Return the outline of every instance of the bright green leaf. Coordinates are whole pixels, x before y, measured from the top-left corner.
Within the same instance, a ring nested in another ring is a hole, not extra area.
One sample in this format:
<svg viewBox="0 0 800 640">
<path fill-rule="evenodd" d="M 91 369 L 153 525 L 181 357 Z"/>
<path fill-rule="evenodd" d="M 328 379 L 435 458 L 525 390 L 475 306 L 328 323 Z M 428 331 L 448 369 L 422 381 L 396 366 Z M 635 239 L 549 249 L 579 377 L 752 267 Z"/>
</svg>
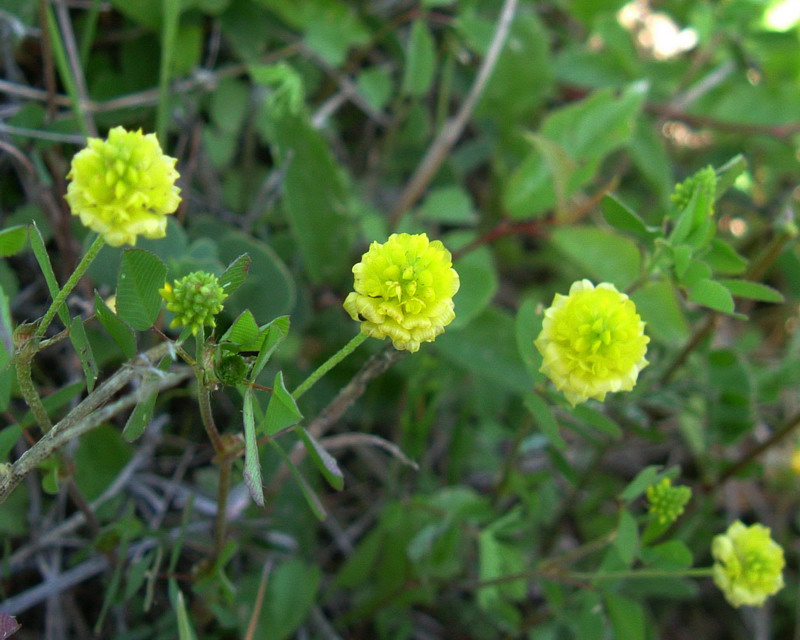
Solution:
<svg viewBox="0 0 800 640">
<path fill-rule="evenodd" d="M 775 303 L 782 303 L 785 299 L 782 293 L 771 287 L 757 282 L 744 280 L 722 279 L 718 282 L 729 290 L 734 297 L 744 298 L 766 302 Z"/>
<path fill-rule="evenodd" d="M 28 236 L 27 227 L 23 225 L 18 225 L 7 228 L 0 231 L 0 257 L 6 257 L 16 254 L 24 248 Z"/>
<path fill-rule="evenodd" d="M 273 390 L 267 410 L 264 422 L 261 428 L 266 434 L 272 436 L 286 428 L 298 423 L 303 417 L 292 395 L 286 388 L 283 377 L 283 373 L 280 371 L 276 374 L 273 386 Z"/>
<path fill-rule="evenodd" d="M 536 424 L 542 432 L 555 447 L 562 450 L 566 449 L 567 445 L 559 433 L 559 426 L 548 404 L 536 393 L 529 392 L 524 394 L 524 403 L 533 416 Z"/>
<path fill-rule="evenodd" d="M 259 506 L 264 507 L 264 499 L 261 469 L 261 465 L 256 437 L 253 404 L 253 389 L 249 386 L 245 388 L 243 414 L 245 442 L 245 457 L 244 480 L 252 498 Z"/>
<path fill-rule="evenodd" d="M 162 299 L 158 290 L 164 286 L 166 275 L 166 268 L 159 258 L 148 251 L 141 249 L 127 249 L 123 253 L 118 280 L 116 296 L 117 315 L 135 330 L 147 330 L 153 325 L 161 309 Z"/>
<path fill-rule="evenodd" d="M 416 20 L 412 25 L 406 55 L 406 60 L 401 88 L 402 93 L 406 95 L 420 96 L 425 94 L 429 89 L 435 73 L 436 55 L 434 40 L 424 20 Z"/>
<path fill-rule="evenodd" d="M 137 352 L 137 345 L 135 335 L 131 328 L 113 312 L 112 312 L 95 291 L 95 312 L 96 316 L 102 325 L 120 348 L 126 359 L 130 359 L 136 356 Z"/>
<path fill-rule="evenodd" d="M 252 263 L 252 258 L 246 253 L 241 255 L 230 264 L 219 278 L 219 282 L 228 296 L 238 289 L 244 282 L 250 270 Z"/>
<path fill-rule="evenodd" d="M 708 308 L 728 314 L 733 314 L 734 310 L 734 302 L 730 291 L 723 285 L 715 281 L 706 278 L 699 280 L 692 285 L 689 290 L 689 300 Z"/>
<path fill-rule="evenodd" d="M 99 373 L 92 349 L 86 334 L 83 322 L 80 316 L 76 316 L 71 323 L 69 336 L 73 346 L 77 354 L 82 367 L 87 386 L 87 390 L 90 392 L 94 389 L 94 385 Z"/>
<path fill-rule="evenodd" d="M 330 485 L 336 490 L 341 491 L 344 486 L 344 477 L 336 461 L 306 429 L 299 425 L 295 428 L 295 432 L 303 443 L 311 459 Z"/>
</svg>

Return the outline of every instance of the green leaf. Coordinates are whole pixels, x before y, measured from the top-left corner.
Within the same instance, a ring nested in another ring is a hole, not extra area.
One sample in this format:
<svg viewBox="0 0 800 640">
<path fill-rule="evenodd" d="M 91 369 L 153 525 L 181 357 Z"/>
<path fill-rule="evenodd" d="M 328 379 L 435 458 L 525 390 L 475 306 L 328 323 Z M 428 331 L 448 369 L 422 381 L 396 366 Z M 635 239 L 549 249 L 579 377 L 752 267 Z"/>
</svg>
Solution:
<svg viewBox="0 0 800 640">
<path fill-rule="evenodd" d="M 261 338 L 258 326 L 253 315 L 249 310 L 245 310 L 233 323 L 221 338 L 220 342 L 231 342 L 240 346 L 239 351 L 253 351 L 259 349 L 261 345 Z"/>
<path fill-rule="evenodd" d="M 552 236 L 552 241 L 555 246 L 586 273 L 597 284 L 601 282 L 610 282 L 622 290 L 633 283 L 639 275 L 641 258 L 639 249 L 633 241 L 627 238 L 600 228 L 587 226 L 566 226 L 556 229 Z"/>
<path fill-rule="evenodd" d="M 7 257 L 16 254 L 24 248 L 28 236 L 27 227 L 23 225 L 18 225 L 7 228 L 0 231 L 0 257 Z"/>
<path fill-rule="evenodd" d="M 615 439 L 621 438 L 623 434 L 622 430 L 615 422 L 599 411 L 592 408 L 586 405 L 579 405 L 570 409 L 573 414 L 577 418 L 585 422 L 599 431 L 608 435 Z"/>
<path fill-rule="evenodd" d="M 154 391 L 148 395 L 145 399 L 135 406 L 128 419 L 123 430 L 122 435 L 126 442 L 132 442 L 138 439 L 144 432 L 151 421 L 158 393 Z M 167 371 L 172 360 L 170 356 L 165 356 L 158 365 L 158 368 L 163 371 Z M 154 380 L 156 376 L 151 373 L 144 373 L 142 383 L 145 384 Z"/>
<path fill-rule="evenodd" d="M 250 380 L 254 382 L 268 362 L 272 354 L 288 334 L 290 326 L 290 316 L 281 316 L 261 328 L 263 338 L 261 346 L 258 354 L 251 370 Z"/>
<path fill-rule="evenodd" d="M 717 176 L 716 191 L 716 199 L 718 199 L 734 184 L 736 180 L 747 168 L 747 160 L 740 154 L 735 156 L 724 165 L 715 170 Z"/>
<path fill-rule="evenodd" d="M 289 455 L 283 449 L 276 440 L 271 438 L 269 442 L 276 450 L 293 475 L 300 488 L 307 503 L 316 517 L 321 521 L 325 519 L 327 514 L 325 509 L 318 497 L 292 461 Z"/>
<path fill-rule="evenodd" d="M 10 453 L 22 434 L 22 429 L 18 423 L 13 425 L 10 425 L 0 430 L 0 463 L 7 461 Z"/>
<path fill-rule="evenodd" d="M 689 300 L 706 307 L 723 313 L 730 314 L 734 314 L 734 302 L 730 291 L 724 286 L 718 282 L 705 278 L 697 281 L 689 288 Z"/>
<path fill-rule="evenodd" d="M 744 298 L 766 302 L 775 303 L 782 303 L 785 299 L 782 293 L 771 287 L 754 281 L 729 279 L 722 279 L 718 282 L 727 289 L 735 297 Z"/>
<path fill-rule="evenodd" d="M 283 185 L 283 199 L 292 232 L 304 262 L 305 269 L 314 282 L 334 282 L 344 277 L 351 267 L 350 250 L 355 229 L 354 221 L 348 214 L 349 196 L 341 166 L 335 159 L 326 141 L 319 132 L 312 127 L 305 115 L 280 114 L 272 112 L 270 138 L 276 146 L 281 165 L 285 170 Z"/>
<path fill-rule="evenodd" d="M 69 337 L 75 349 L 82 367 L 87 386 L 87 390 L 91 393 L 99 373 L 92 349 L 87 337 L 84 326 L 83 321 L 80 316 L 76 316 L 71 322 Z"/>
<path fill-rule="evenodd" d="M 429 90 L 434 76 L 436 63 L 436 52 L 433 38 L 424 20 L 416 20 L 412 25 L 406 55 L 406 62 L 402 81 L 401 90 L 404 95 L 422 96 Z"/>
<path fill-rule="evenodd" d="M 197 640 L 197 635 L 192 625 L 187 611 L 184 597 L 182 591 L 177 590 L 176 603 L 178 626 L 179 640 Z"/>
<path fill-rule="evenodd" d="M 246 253 L 241 255 L 232 262 L 229 265 L 220 277 L 219 282 L 228 296 L 238 289 L 244 282 L 250 270 L 252 263 L 252 258 Z"/>
<path fill-rule="evenodd" d="M 80 438 L 77 450 L 74 455 L 75 465 L 75 480 L 87 500 L 93 500 L 103 493 L 131 458 L 132 448 L 124 442 L 118 429 L 108 424 L 104 424 L 98 428 L 83 434 Z"/>
<path fill-rule="evenodd" d="M 526 406 L 533 416 L 536 424 L 554 447 L 563 450 L 568 446 L 559 433 L 559 426 L 549 406 L 538 394 L 529 392 L 524 394 L 523 398 Z"/>
<path fill-rule="evenodd" d="M 605 195 L 601 201 L 601 205 L 604 217 L 607 223 L 618 230 L 630 233 L 645 239 L 650 239 L 658 233 L 653 229 L 649 228 L 639 216 L 615 197 L 610 195 Z"/>
<path fill-rule="evenodd" d="M 29 228 L 29 238 L 34 255 L 39 265 L 46 282 L 51 298 L 55 299 L 60 290 L 56 277 L 54 272 L 41 234 L 35 222 Z M 65 327 L 70 326 L 70 318 L 66 304 L 62 304 L 58 310 L 58 315 Z"/>
<path fill-rule="evenodd" d="M 641 470 L 620 494 L 620 499 L 625 502 L 630 503 L 644 493 L 647 488 L 653 484 L 659 479 L 660 471 L 660 467 L 655 465 L 650 465 Z"/>
<path fill-rule="evenodd" d="M 607 611 L 613 631 L 615 640 L 645 640 L 645 615 L 642 606 L 636 601 L 624 596 L 611 592 L 606 592 L 604 595 Z"/>
<path fill-rule="evenodd" d="M 296 632 L 309 615 L 318 600 L 322 576 L 320 568 L 297 557 L 293 557 L 282 563 L 270 573 L 263 600 L 263 608 L 258 617 L 256 632 L 252 637 L 258 640 L 286 640 L 297 637 Z M 253 595 L 248 600 L 256 601 L 257 580 L 253 579 L 250 591 Z M 244 619 L 249 620 L 253 614 L 249 610 Z M 243 628 L 239 637 L 245 638 L 245 632 Z"/>
<path fill-rule="evenodd" d="M 723 240 L 715 237 L 711 242 L 708 253 L 704 254 L 704 259 L 716 273 L 736 275 L 742 273 L 746 270 L 748 264 L 748 260 L 735 251 L 728 243 Z"/>
<path fill-rule="evenodd" d="M 295 427 L 295 432 L 302 441 L 311 459 L 330 485 L 339 492 L 344 488 L 344 477 L 336 461 L 306 429 L 299 425 Z"/>
<path fill-rule="evenodd" d="M 655 340 L 674 346 L 682 345 L 689 336 L 690 328 L 682 307 L 679 303 L 677 293 L 671 281 L 661 280 L 648 282 L 631 295 L 637 310 L 645 324 L 645 333 Z"/>
<path fill-rule="evenodd" d="M 298 423 L 303 417 L 294 399 L 291 394 L 286 388 L 283 377 L 283 373 L 280 370 L 275 377 L 272 393 L 262 428 L 266 434 L 272 436 L 286 428 Z"/>
<path fill-rule="evenodd" d="M 14 367 L 9 366 L 14 352 L 13 337 L 13 330 L 10 313 L 9 300 L 4 288 L 0 284 L 0 411 L 5 411 L 10 403 L 12 383 L 15 376 L 15 371 Z"/>
<path fill-rule="evenodd" d="M 469 324 L 472 320 L 486 309 L 496 294 L 499 284 L 497 273 L 492 254 L 487 247 L 482 247 L 469 253 L 459 260 L 456 266 L 459 275 L 461 286 L 454 299 L 456 317 L 447 330 L 456 330 Z"/>
<path fill-rule="evenodd" d="M 126 249 L 123 253 L 118 280 L 116 296 L 116 306 L 118 316 L 136 330 L 144 331 L 152 327 L 161 309 L 162 299 L 158 291 L 164 285 L 166 277 L 166 268 L 159 258 L 148 251 L 141 249 Z"/>
<path fill-rule="evenodd" d="M 530 390 L 531 382 L 517 349 L 514 320 L 508 313 L 490 305 L 466 327 L 456 330 L 446 330 L 444 334 L 437 337 L 435 343 L 436 348 L 450 360 L 457 363 L 481 378 L 487 378 L 509 390 L 523 393 Z"/>
<path fill-rule="evenodd" d="M 545 378 L 540 369 L 542 362 L 542 356 L 534 344 L 535 339 L 541 331 L 543 319 L 543 314 L 537 312 L 537 302 L 532 299 L 526 299 L 517 311 L 515 323 L 517 347 L 521 358 L 530 376 L 535 384 L 542 382 Z"/>
<path fill-rule="evenodd" d="M 638 554 L 639 546 L 639 534 L 637 521 L 631 513 L 626 510 L 622 510 L 617 528 L 614 545 L 620 557 L 628 568 L 632 565 Z"/>
<path fill-rule="evenodd" d="M 458 225 L 475 225 L 478 221 L 478 216 L 475 211 L 470 195 L 460 185 L 432 188 L 416 212 L 420 220 L 431 222 Z"/>
<path fill-rule="evenodd" d="M 499 539 L 494 530 L 491 526 L 480 532 L 478 539 L 478 572 L 480 581 L 488 581 L 502 578 L 507 575 L 519 573 L 525 565 L 524 557 L 519 548 Z M 520 579 L 483 587 L 477 592 L 477 600 L 480 607 L 486 610 L 491 611 L 497 601 L 508 600 L 518 601 L 524 599 L 526 590 L 525 579 Z"/>
<path fill-rule="evenodd" d="M 675 570 L 686 569 L 692 566 L 693 560 L 692 553 L 683 541 L 675 539 L 650 547 L 646 547 L 642 549 L 641 557 L 644 563 L 654 568 L 668 570 Z"/>
<path fill-rule="evenodd" d="M 95 312 L 96 316 L 102 325 L 120 348 L 126 359 L 130 359 L 136 356 L 137 352 L 137 345 L 135 335 L 131 328 L 115 314 L 114 314 L 95 291 Z"/>
<path fill-rule="evenodd" d="M 260 460 L 258 446 L 256 437 L 253 404 L 253 388 L 249 386 L 245 388 L 243 414 L 245 442 L 245 455 L 244 480 L 252 498 L 259 506 L 264 507 L 264 498 Z"/>
</svg>

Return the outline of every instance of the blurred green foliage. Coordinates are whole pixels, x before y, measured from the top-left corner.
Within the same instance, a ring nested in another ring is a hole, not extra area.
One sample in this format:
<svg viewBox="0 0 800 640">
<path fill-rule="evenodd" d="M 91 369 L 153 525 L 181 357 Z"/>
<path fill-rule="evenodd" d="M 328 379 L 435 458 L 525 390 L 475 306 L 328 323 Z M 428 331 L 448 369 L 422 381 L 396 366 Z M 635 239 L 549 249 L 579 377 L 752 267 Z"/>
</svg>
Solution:
<svg viewBox="0 0 800 640">
<path fill-rule="evenodd" d="M 189 388 L 173 389 L 140 405 L 130 422 L 107 424 L 74 443 L 74 470 L 53 459 L 0 506 L 4 560 L 0 596 L 10 602 L 56 573 L 109 558 L 74 591 L 59 619 L 71 638 L 107 610 L 104 632 L 120 640 L 181 638 L 560 639 L 740 638 L 796 636 L 798 473 L 791 467 L 800 365 L 800 249 L 796 240 L 800 141 L 800 18 L 793 0 L 519 0 L 356 1 L 332 0 L 94 0 L 55 3 L 59 38 L 75 45 L 69 73 L 84 80 L 84 126 L 165 129 L 164 150 L 178 158 L 184 201 L 163 240 L 142 240 L 133 251 L 106 247 L 69 303 L 72 349 L 61 344 L 44 353 L 34 374 L 49 412 L 62 417 L 83 392 L 156 339 L 150 325 L 167 330 L 153 288 L 199 269 L 220 275 L 244 253 L 252 259 L 247 277 L 226 302 L 217 333 L 234 353 L 269 352 L 253 375 L 262 387 L 242 398 L 232 385 L 213 395 L 219 430 L 249 439 L 248 458 L 236 461 L 227 552 L 207 566 L 217 473 Z M 13 327 L 42 314 L 56 281 L 64 283 L 77 261 L 86 235 L 62 200 L 70 158 L 84 142 L 78 113 L 35 1 L 7 0 L 0 9 L 3 68 L 0 148 L 0 462 L 16 459 L 38 435 L 9 368 Z M 452 249 L 463 286 L 455 299 L 457 318 L 443 335 L 377 377 L 340 420 L 315 441 L 306 427 L 381 346 L 369 342 L 295 403 L 291 390 L 358 331 L 340 307 L 352 284 L 351 268 L 369 244 L 395 231 L 426 232 Z M 533 346 L 544 306 L 582 277 L 630 291 L 650 335 L 649 362 L 633 392 L 571 409 L 538 371 L 542 358 Z M 735 518 L 763 521 L 787 550 L 787 585 L 767 609 L 740 614 L 729 607 L 710 581 L 656 574 L 711 564 L 709 542 Z M 490 50 L 501 11 L 516 3 L 504 46 L 460 135 L 408 210 L 392 213 L 433 141 L 464 103 Z M 673 527 L 655 532 L 647 528 L 644 490 L 664 476 L 694 488 L 693 500 Z M 80 509 L 57 492 L 71 476 L 89 502 L 101 497 L 124 469 L 129 481 L 93 509 L 96 521 L 47 538 Z M 26 637 L 52 637 L 49 600 L 19 611 Z M 703 172 L 713 189 L 685 189 L 672 200 L 673 186 Z M 264 509 L 251 502 L 243 480 L 264 487 Z M 301 482 L 290 481 L 285 461 L 294 456 Z M 252 453 L 256 435 L 282 434 Z M 632 580 L 616 575 L 635 568 L 654 574 Z M 299 463 L 303 443 L 318 455 Z"/>
</svg>

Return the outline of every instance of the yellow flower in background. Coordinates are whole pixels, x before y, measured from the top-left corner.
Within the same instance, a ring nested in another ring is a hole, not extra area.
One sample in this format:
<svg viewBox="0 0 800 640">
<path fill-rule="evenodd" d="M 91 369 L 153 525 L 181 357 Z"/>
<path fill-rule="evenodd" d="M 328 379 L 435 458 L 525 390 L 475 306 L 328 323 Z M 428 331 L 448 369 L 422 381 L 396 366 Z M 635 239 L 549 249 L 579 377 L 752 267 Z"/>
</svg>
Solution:
<svg viewBox="0 0 800 640">
<path fill-rule="evenodd" d="M 713 579 L 731 605 L 737 608 L 742 605 L 762 606 L 767 597 L 776 594 L 784 585 L 782 571 L 785 565 L 783 548 L 770 537 L 770 529 L 760 524 L 746 526 L 739 520 L 730 525 L 726 533 L 715 536 L 712 543 L 712 554 L 715 560 L 713 568 Z"/>
<path fill-rule="evenodd" d="M 223 301 L 228 297 L 216 276 L 206 272 L 196 271 L 174 282 L 174 286 L 167 283 L 159 291 L 160 295 L 166 302 L 166 308 L 176 315 L 171 322 L 170 327 L 174 328 L 182 326 L 190 328 L 193 334 L 197 334 L 202 326 L 216 327 L 215 317 L 223 308 Z"/>
<path fill-rule="evenodd" d="M 90 138 L 86 147 L 74 156 L 68 177 L 69 183 L 66 197 L 73 215 L 78 215 L 84 225 L 100 234 L 109 245 L 116 246 L 126 244 L 135 245 L 138 235 L 148 238 L 160 238 L 166 235 L 166 215 L 174 213 L 180 202 L 180 189 L 174 184 L 179 176 L 175 168 L 176 160 L 163 153 L 155 134 L 143 134 L 141 130 L 129 132 L 122 127 L 110 129 L 108 139 Z"/>
<path fill-rule="evenodd" d="M 644 334 L 644 325 L 632 300 L 609 283 L 601 283 L 596 287 L 587 279 L 572 284 L 568 297 L 556 293 L 552 305 L 545 312 L 542 331 L 534 342 L 544 359 L 540 371 L 550 378 L 573 406 L 592 398 L 603 401 L 608 392 L 627 391 L 633 389 L 640 371 L 649 363 L 645 358 L 649 338 Z"/>
<path fill-rule="evenodd" d="M 392 234 L 384 244 L 373 242 L 358 264 L 353 267 L 355 291 L 347 296 L 343 306 L 352 318 L 361 322 L 361 333 L 378 339 L 391 338 L 395 349 L 416 352 L 422 342 L 432 342 L 455 317 L 453 297 L 460 287 L 459 276 L 453 268 L 451 254 L 440 241 L 429 241 L 426 234 Z"/>
<path fill-rule="evenodd" d="M 800 475 L 800 445 L 792 451 L 790 462 L 790 466 L 792 470 L 795 474 Z"/>
</svg>

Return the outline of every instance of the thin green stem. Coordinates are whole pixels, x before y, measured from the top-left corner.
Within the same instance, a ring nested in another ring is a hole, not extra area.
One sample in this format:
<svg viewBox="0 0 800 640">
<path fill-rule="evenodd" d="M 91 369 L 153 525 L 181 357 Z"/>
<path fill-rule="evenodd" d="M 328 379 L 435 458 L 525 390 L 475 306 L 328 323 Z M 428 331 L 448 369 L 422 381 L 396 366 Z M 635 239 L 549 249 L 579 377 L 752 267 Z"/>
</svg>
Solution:
<svg viewBox="0 0 800 640">
<path fill-rule="evenodd" d="M 231 472 L 233 462 L 233 458 L 224 454 L 219 461 L 220 469 L 217 502 L 214 529 L 214 559 L 219 558 L 224 546 L 227 526 L 227 500 L 230 488 Z"/>
<path fill-rule="evenodd" d="M 583 580 L 612 579 L 660 578 L 690 578 L 711 577 L 713 574 L 713 567 L 704 567 L 690 569 L 678 570 L 634 569 L 626 571 L 607 572 L 603 573 L 587 572 L 565 572 L 565 576 L 572 578 Z"/>
<path fill-rule="evenodd" d="M 34 343 L 30 343 L 25 345 L 24 350 L 18 353 L 15 362 L 15 366 L 19 389 L 26 403 L 30 407 L 37 424 L 43 433 L 47 433 L 52 427 L 52 422 L 39 394 L 32 380 L 31 362 L 35 351 Z"/>
<path fill-rule="evenodd" d="M 332 356 L 316 370 L 299 386 L 295 390 L 291 396 L 296 400 L 298 399 L 315 384 L 318 380 L 350 354 L 368 337 L 365 334 L 359 333 L 345 345 L 342 349 Z"/>
<path fill-rule="evenodd" d="M 224 457 L 225 449 L 224 444 L 214 421 L 210 401 L 210 391 L 198 375 L 198 382 L 199 386 L 198 393 L 198 399 L 202 422 L 216 453 L 221 457 Z"/>
<path fill-rule="evenodd" d="M 61 289 L 42 319 L 39 323 L 34 336 L 34 340 L 38 341 L 42 338 L 53 319 L 57 311 L 77 284 L 104 245 L 105 243 L 102 236 L 98 236 L 94 241 L 75 269 L 75 270 Z"/>
</svg>

